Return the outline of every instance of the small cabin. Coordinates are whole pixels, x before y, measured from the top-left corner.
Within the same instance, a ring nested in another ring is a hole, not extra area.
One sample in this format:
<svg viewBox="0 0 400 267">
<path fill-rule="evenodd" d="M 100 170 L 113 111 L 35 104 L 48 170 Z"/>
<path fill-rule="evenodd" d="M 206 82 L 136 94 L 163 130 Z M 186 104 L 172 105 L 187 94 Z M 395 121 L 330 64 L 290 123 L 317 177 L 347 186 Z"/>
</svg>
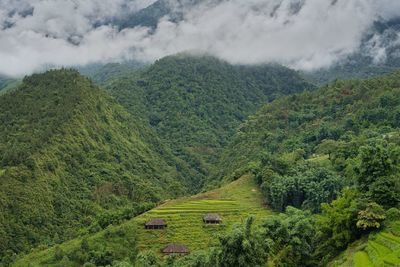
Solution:
<svg viewBox="0 0 400 267">
<path fill-rule="evenodd" d="M 163 249 L 162 248 L 162 253 L 167 254 L 187 254 L 189 253 L 189 249 L 184 245 L 178 244 L 170 244 Z"/>
<path fill-rule="evenodd" d="M 203 222 L 206 224 L 220 224 L 222 221 L 222 219 L 220 215 L 219 214 L 211 213 L 206 215 L 203 218 Z"/>
<path fill-rule="evenodd" d="M 145 229 L 163 229 L 167 227 L 167 225 L 165 221 L 163 219 L 159 218 L 153 218 L 145 223 Z"/>
</svg>

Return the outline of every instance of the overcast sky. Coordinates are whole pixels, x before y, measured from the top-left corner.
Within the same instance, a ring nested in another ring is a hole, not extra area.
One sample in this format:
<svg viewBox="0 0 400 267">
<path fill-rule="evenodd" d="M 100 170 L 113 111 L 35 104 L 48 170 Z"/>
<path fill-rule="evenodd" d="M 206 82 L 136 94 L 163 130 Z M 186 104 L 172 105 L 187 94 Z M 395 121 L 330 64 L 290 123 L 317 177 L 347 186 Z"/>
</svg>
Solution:
<svg viewBox="0 0 400 267">
<path fill-rule="evenodd" d="M 152 4 L 154 0 L 0 0 L 0 73 L 10 75 L 22 75 L 41 70 L 49 66 L 72 66 L 100 62 L 112 62 L 133 59 L 150 62 L 167 55 L 185 51 L 196 53 L 209 53 L 232 63 L 249 64 L 276 62 L 298 69 L 310 70 L 329 66 L 349 54 L 357 51 L 364 35 L 371 27 L 376 20 L 387 20 L 400 15 L 400 0 L 232 0 L 212 1 L 204 0 L 200 7 L 184 9 L 184 20 L 176 23 L 171 22 L 168 17 L 161 18 L 155 31 L 142 27 L 121 29 L 112 23 L 113 19 L 124 17 Z M 380 60 L 385 59 L 385 47 L 381 46 L 380 37 L 376 36 L 370 50 L 371 55 Z M 168 0 L 172 4 L 176 6 L 175 0 Z"/>
</svg>

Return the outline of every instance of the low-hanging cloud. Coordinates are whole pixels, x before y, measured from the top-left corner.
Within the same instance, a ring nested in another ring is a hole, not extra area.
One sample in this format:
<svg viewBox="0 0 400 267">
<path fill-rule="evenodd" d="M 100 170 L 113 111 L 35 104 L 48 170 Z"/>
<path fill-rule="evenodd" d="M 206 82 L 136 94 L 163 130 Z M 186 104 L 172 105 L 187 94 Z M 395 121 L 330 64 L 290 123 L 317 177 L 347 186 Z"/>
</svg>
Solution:
<svg viewBox="0 0 400 267">
<path fill-rule="evenodd" d="M 20 75 L 27 74 L 52 66 L 73 66 L 99 62 L 107 62 L 133 59 L 150 62 L 167 55 L 183 52 L 207 53 L 236 64 L 255 64 L 275 62 L 299 69 L 308 70 L 329 66 L 345 56 L 358 51 L 364 35 L 377 20 L 388 20 L 400 16 L 400 1 L 394 0 L 240 0 L 201 1 L 194 7 L 190 5 L 182 5 L 182 1 L 169 0 L 169 4 L 183 13 L 183 20 L 173 21 L 167 16 L 161 18 L 155 29 L 141 26 L 123 29 L 115 23 L 116 19 L 132 14 L 153 4 L 154 0 L 3 0 L 0 3 L 0 73 L 11 75 Z M 376 61 L 385 60 L 385 47 L 377 41 L 372 43 L 369 52 Z"/>
</svg>

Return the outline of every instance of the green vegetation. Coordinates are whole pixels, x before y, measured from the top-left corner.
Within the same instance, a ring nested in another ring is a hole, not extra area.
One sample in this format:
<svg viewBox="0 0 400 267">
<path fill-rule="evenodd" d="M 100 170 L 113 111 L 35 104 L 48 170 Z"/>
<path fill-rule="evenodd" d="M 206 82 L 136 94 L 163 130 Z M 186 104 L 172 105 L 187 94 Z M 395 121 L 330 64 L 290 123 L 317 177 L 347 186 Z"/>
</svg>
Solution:
<svg viewBox="0 0 400 267">
<path fill-rule="evenodd" d="M 279 66 L 233 66 L 210 57 L 195 58 L 181 55 L 165 58 L 142 70 L 126 70 L 120 66 L 108 66 L 116 72 L 102 71 L 97 80 L 108 88 L 116 100 L 74 71 L 60 70 L 26 78 L 20 89 L 0 96 L 0 161 L 0 240 L 2 264 L 14 266 L 190 266 L 204 267 L 247 266 L 380 266 L 400 264 L 400 175 L 400 72 L 363 81 L 338 81 L 315 90 L 302 92 L 308 85 L 295 73 Z M 172 242 L 188 245 L 191 254 L 162 256 L 161 249 Z M 144 230 L 144 223 L 152 218 L 164 218 L 169 226 L 163 230 Z M 219 213 L 223 219 L 222 225 L 204 225 L 201 217 L 207 213 Z M 192 196 L 170 200 L 166 199 L 205 189 L 220 184 L 226 184 L 221 188 Z M 14 254 L 41 244 L 28 255 Z M 255 114 L 248 117 L 263 102 L 269 102 Z"/>
<path fill-rule="evenodd" d="M 43 250 L 38 249 L 34 252 L 17 260 L 13 266 L 43 266 L 58 266 L 61 260 L 56 260 L 56 251 L 61 249 L 68 260 L 74 262 L 69 266 L 78 266 L 90 260 L 86 256 L 84 261 L 76 257 L 84 240 L 88 241 L 90 249 L 93 243 L 103 251 L 111 251 L 113 255 L 119 255 L 113 258 L 113 261 L 124 260 L 133 264 L 136 254 L 130 255 L 127 251 L 133 253 L 138 250 L 142 252 L 138 257 L 139 259 L 149 254 L 155 256 L 157 261 L 162 257 L 160 252 L 162 248 L 171 243 L 179 243 L 187 245 L 190 251 L 203 250 L 219 245 L 219 235 L 230 232 L 236 223 L 244 222 L 248 216 L 253 215 L 256 219 L 255 225 L 260 225 L 261 219 L 272 213 L 263 207 L 262 196 L 252 176 L 245 176 L 219 189 L 190 197 L 171 200 L 156 208 L 118 226 L 110 226 L 98 233 L 70 241 L 49 249 Z M 164 230 L 144 230 L 144 223 L 151 218 L 164 218 L 169 226 Z M 222 225 L 204 225 L 201 218 L 209 212 L 221 214 L 223 221 Z M 108 238 L 109 232 L 111 232 L 112 239 Z M 128 244 L 130 239 L 133 243 Z"/>
<path fill-rule="evenodd" d="M 0 205 L 0 257 L 29 250 L 33 245 L 53 245 L 88 232 L 95 232 L 111 224 L 131 218 L 153 207 L 155 202 L 185 193 L 187 189 L 182 185 L 188 175 L 177 171 L 186 169 L 162 144 L 146 124 L 134 118 L 121 107 L 104 91 L 94 86 L 92 82 L 81 76 L 76 71 L 60 70 L 25 78 L 22 85 L 16 91 L 8 93 L 0 97 Z"/>
<path fill-rule="evenodd" d="M 165 143 L 170 145 L 175 154 L 187 162 L 197 173 L 192 179 L 191 187 L 195 193 L 204 186 L 203 182 L 211 171 L 221 150 L 227 143 L 237 126 L 258 109 L 263 104 L 280 96 L 312 88 L 312 86 L 303 80 L 299 74 L 294 71 L 278 65 L 254 66 L 234 66 L 212 57 L 196 57 L 185 55 L 179 55 L 163 58 L 141 72 L 132 74 L 124 78 L 120 78 L 106 82 L 105 86 L 125 108 L 136 116 L 141 116 L 144 120 L 148 121 Z"/>
<path fill-rule="evenodd" d="M 263 103 L 282 95 L 303 90 L 311 86 L 295 72 L 280 66 L 262 66 L 256 67 L 234 66 L 210 57 L 192 57 L 181 55 L 163 59 L 138 72 L 136 64 L 109 64 L 103 67 L 93 66 L 82 70 L 109 89 L 121 106 L 106 92 L 98 88 L 88 79 L 71 70 L 50 71 L 46 73 L 25 78 L 17 89 L 0 97 L 0 212 L 0 256 L 4 262 L 9 261 L 18 253 L 25 252 L 36 246 L 52 246 L 88 233 L 94 233 L 112 224 L 123 222 L 151 208 L 161 200 L 200 191 L 210 173 L 219 153 L 236 126 Z"/>
<path fill-rule="evenodd" d="M 400 179 L 398 170 L 400 166 L 400 134 L 398 120 L 400 105 L 400 72 L 386 76 L 362 81 L 338 81 L 329 86 L 325 86 L 317 90 L 280 98 L 272 103 L 266 105 L 239 128 L 235 136 L 221 157 L 218 177 L 233 180 L 245 173 L 251 172 L 255 174 L 264 194 L 267 203 L 273 208 L 279 211 L 285 210 L 289 205 L 316 213 L 315 232 L 313 255 L 287 264 L 308 266 L 323 265 L 357 239 L 377 229 L 381 229 L 385 219 L 384 208 L 399 207 L 400 199 Z M 285 254 L 285 248 L 275 254 Z"/>
<path fill-rule="evenodd" d="M 389 224 L 383 231 L 369 236 L 368 240 L 362 240 L 353 244 L 349 248 L 328 265 L 333 266 L 384 266 L 398 266 L 400 263 L 400 222 L 396 220 L 396 222 Z"/>
</svg>

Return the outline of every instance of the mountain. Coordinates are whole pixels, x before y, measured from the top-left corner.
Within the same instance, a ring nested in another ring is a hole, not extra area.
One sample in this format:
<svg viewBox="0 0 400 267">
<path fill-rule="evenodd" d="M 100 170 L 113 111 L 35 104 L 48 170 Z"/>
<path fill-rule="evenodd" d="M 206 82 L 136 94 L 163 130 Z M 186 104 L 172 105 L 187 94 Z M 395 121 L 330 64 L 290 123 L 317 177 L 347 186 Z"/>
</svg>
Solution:
<svg viewBox="0 0 400 267">
<path fill-rule="evenodd" d="M 25 256 L 21 255 L 15 260 L 15 266 L 23 266 L 29 263 L 48 266 L 94 264 L 98 266 L 145 266 L 149 265 L 174 266 L 264 266 L 266 262 L 272 266 L 327 266 L 367 264 L 378 266 L 388 263 L 396 265 L 400 260 L 398 256 L 398 228 L 400 220 L 400 185 L 399 181 L 400 157 L 400 71 L 389 75 L 365 80 L 339 81 L 315 90 L 283 96 L 265 105 L 256 113 L 239 126 L 235 135 L 226 147 L 217 167 L 221 178 L 225 178 L 226 185 L 219 189 L 191 197 L 169 201 L 118 226 L 110 226 L 95 234 L 89 234 L 47 249 L 38 249 Z M 169 243 L 182 243 L 190 247 L 190 254 L 182 257 L 163 257 L 159 250 Z M 143 229 L 143 223 L 152 218 L 164 218 L 168 223 L 167 229 L 154 232 Z M 222 214 L 223 225 L 205 226 L 201 220 L 203 215 L 210 212 Z M 246 263 L 239 264 L 243 257 L 247 258 Z M 245 219 L 249 215 L 257 216 Z"/>
<path fill-rule="evenodd" d="M 338 58 L 337 62 L 328 67 L 304 72 L 304 75 L 315 84 L 323 85 L 338 79 L 361 79 L 378 76 L 391 73 L 400 67 L 400 47 L 398 34 L 400 30 L 400 19 L 397 17 L 389 19 L 380 18 L 375 21 L 371 27 L 364 32 L 361 42 L 354 53 Z M 184 17 L 188 10 L 192 10 L 201 9 L 201 5 L 207 4 L 207 6 L 216 5 L 222 1 L 217 1 L 191 0 L 169 1 L 171 0 L 158 0 L 145 8 L 134 13 L 125 15 L 114 22 L 121 29 L 137 27 L 149 27 L 153 32 L 157 29 L 159 21 L 164 18 L 176 23 L 184 20 Z M 305 6 L 303 2 L 297 2 L 289 5 L 290 13 L 294 18 L 302 9 Z M 276 3 L 277 9 L 283 3 Z M 333 6 L 337 1 L 333 1 Z"/>
<path fill-rule="evenodd" d="M 175 56 L 171 56 L 161 59 L 142 71 L 127 77 L 108 81 L 104 85 L 124 107 L 136 116 L 140 116 L 149 123 L 163 141 L 170 145 L 175 154 L 187 162 L 198 172 L 197 177 L 192 177 L 193 182 L 192 187 L 198 190 L 203 186 L 204 179 L 210 172 L 222 147 L 226 145 L 235 128 L 263 104 L 280 96 L 313 88 L 313 86 L 307 82 L 296 72 L 287 68 L 277 65 L 245 66 L 235 66 L 212 57 L 204 56 L 191 56 L 182 54 Z"/>
<path fill-rule="evenodd" d="M 130 75 L 136 71 L 146 66 L 142 63 L 134 61 L 128 61 L 126 62 L 119 63 L 97 64 L 93 64 L 77 67 L 77 70 L 84 76 L 88 77 L 95 82 L 100 85 L 108 81 L 125 77 Z"/>
<path fill-rule="evenodd" d="M 282 95 L 312 87 L 295 72 L 280 66 L 234 66 L 210 57 L 195 57 L 180 55 L 165 58 L 148 67 L 138 70 L 135 64 L 112 64 L 85 69 L 100 84 L 104 84 L 113 97 L 77 72 L 70 70 L 51 71 L 26 77 L 17 89 L 0 97 L 0 136 L 2 141 L 0 145 L 0 208 L 1 212 L 0 223 L 2 256 L 8 259 L 15 253 L 23 252 L 39 244 L 52 245 L 84 233 L 97 231 L 112 223 L 118 223 L 142 212 L 161 200 L 201 190 L 214 161 L 236 126 L 263 103 Z"/>
<path fill-rule="evenodd" d="M 285 262 L 291 266 L 324 266 L 354 241 L 380 231 L 390 232 L 390 225 L 398 225 L 400 218 L 400 179 L 399 175 L 400 159 L 400 71 L 389 75 L 363 80 L 339 81 L 315 90 L 280 98 L 264 107 L 240 126 L 232 140 L 223 153 L 217 167 L 219 174 L 216 179 L 234 180 L 248 173 L 254 174 L 262 191 L 266 202 L 270 208 L 282 213 L 279 218 L 274 219 L 284 222 L 299 215 L 292 211 L 292 207 L 306 211 L 307 224 L 313 232 L 312 236 L 304 236 L 300 248 L 293 247 L 291 237 L 282 237 L 276 232 L 271 233 L 275 253 L 269 257 L 275 262 Z M 392 255 L 398 248 L 386 243 L 386 248 L 381 246 L 386 240 L 380 239 L 378 246 L 383 253 L 374 251 L 375 235 L 371 235 L 368 243 L 370 260 L 379 266 L 378 262 L 391 257 L 392 261 L 399 262 L 400 258 Z M 276 229 L 277 222 L 271 223 L 269 231 Z M 397 242 L 398 237 L 393 237 L 393 242 Z M 280 242 L 281 238 L 285 238 L 286 242 Z M 379 260 L 374 252 L 380 254 Z M 292 238 L 300 238 L 293 234 Z"/>
<path fill-rule="evenodd" d="M 169 152 L 144 121 L 129 114 L 105 91 L 97 87 L 88 79 L 71 70 L 55 70 L 25 78 L 19 88 L 0 97 L 0 257 L 28 250 L 37 244 L 50 245 L 77 236 L 79 227 L 84 232 L 94 232 L 108 225 L 133 216 L 151 207 L 160 200 L 183 194 L 188 190 L 184 185 L 190 174 L 184 172 L 186 167 Z"/>
<path fill-rule="evenodd" d="M 340 60 L 334 65 L 327 68 L 303 73 L 307 78 L 316 84 L 325 84 L 333 81 L 336 79 L 346 79 L 365 78 L 387 74 L 395 71 L 400 68 L 400 44 L 399 40 L 400 22 L 400 18 L 395 18 L 387 21 L 385 20 L 376 21 L 372 27 L 365 33 L 358 50 L 354 53 Z"/>
<path fill-rule="evenodd" d="M 148 27 L 152 29 L 156 29 L 160 20 L 164 17 L 168 17 L 170 21 L 178 22 L 184 20 L 184 11 L 189 8 L 194 8 L 195 6 L 205 1 L 201 0 L 180 0 L 176 1 L 164 0 L 158 0 L 150 5 L 136 12 L 127 14 L 124 16 L 115 19 L 114 23 L 119 26 L 120 29 L 139 27 Z"/>
<path fill-rule="evenodd" d="M 366 80 L 337 81 L 329 85 L 323 86 L 316 90 L 279 98 L 272 103 L 266 105 L 239 127 L 234 137 L 222 155 L 220 168 L 222 176 L 228 176 L 233 174 L 236 166 L 244 167 L 255 160 L 259 160 L 265 152 L 277 154 L 291 153 L 299 149 L 303 150 L 306 158 L 312 157 L 317 146 L 325 139 L 336 140 L 346 139 L 345 143 L 358 138 L 367 133 L 372 137 L 395 131 L 400 127 L 399 121 L 400 111 L 399 93 L 400 81 L 400 73 L 396 72 L 390 75 Z"/>
</svg>

